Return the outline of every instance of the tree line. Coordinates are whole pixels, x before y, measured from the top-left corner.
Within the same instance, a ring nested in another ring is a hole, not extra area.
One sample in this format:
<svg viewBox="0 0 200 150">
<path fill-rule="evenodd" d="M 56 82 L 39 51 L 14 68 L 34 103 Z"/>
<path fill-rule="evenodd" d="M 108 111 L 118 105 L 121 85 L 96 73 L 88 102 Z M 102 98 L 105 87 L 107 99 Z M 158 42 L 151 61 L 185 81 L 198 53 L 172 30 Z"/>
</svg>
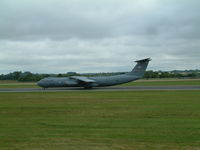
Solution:
<svg viewBox="0 0 200 150">
<path fill-rule="evenodd" d="M 123 72 L 105 73 L 97 73 L 79 74 L 75 72 L 71 72 L 60 74 L 42 74 L 27 72 L 16 71 L 11 73 L 5 74 L 1 74 L 0 76 L 0 80 L 14 80 L 26 82 L 35 82 L 40 80 L 46 77 L 67 77 L 76 75 L 89 76 L 108 76 L 112 75 L 123 74 L 127 72 Z M 173 71 L 169 72 L 165 71 L 146 71 L 146 72 L 143 78 L 147 79 L 156 78 L 200 78 L 200 71 L 198 70 L 193 70 L 187 71 Z"/>
</svg>

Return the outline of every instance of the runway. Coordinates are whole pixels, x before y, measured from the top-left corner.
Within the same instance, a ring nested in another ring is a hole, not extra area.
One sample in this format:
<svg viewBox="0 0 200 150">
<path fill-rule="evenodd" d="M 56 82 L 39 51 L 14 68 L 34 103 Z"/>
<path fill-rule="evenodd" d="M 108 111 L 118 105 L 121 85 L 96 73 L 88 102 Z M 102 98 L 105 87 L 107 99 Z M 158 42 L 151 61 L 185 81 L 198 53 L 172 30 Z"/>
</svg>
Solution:
<svg viewBox="0 0 200 150">
<path fill-rule="evenodd" d="M 120 86 L 102 87 L 94 88 L 90 89 L 78 88 L 77 87 L 71 88 L 51 88 L 43 90 L 42 88 L 0 88 L 0 92 L 61 92 L 78 91 L 162 91 L 179 90 L 200 90 L 200 85 L 193 85 L 191 86 Z"/>
</svg>

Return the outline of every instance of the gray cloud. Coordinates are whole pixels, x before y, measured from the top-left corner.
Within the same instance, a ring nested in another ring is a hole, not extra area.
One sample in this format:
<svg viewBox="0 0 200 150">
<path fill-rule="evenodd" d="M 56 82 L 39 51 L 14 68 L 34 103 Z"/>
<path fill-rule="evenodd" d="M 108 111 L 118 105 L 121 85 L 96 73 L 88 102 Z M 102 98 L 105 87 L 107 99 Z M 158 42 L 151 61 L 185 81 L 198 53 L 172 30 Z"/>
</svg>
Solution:
<svg viewBox="0 0 200 150">
<path fill-rule="evenodd" d="M 71 1 L 67 0 L 62 0 L 58 1 L 48 0 L 41 1 L 37 0 L 22 0 L 18 1 L 14 0 L 1 0 L 0 5 L 0 73 L 4 73 L 17 70 L 29 70 L 35 72 L 66 72 L 70 71 L 87 72 L 112 71 L 129 71 L 132 67 L 132 60 L 140 58 L 149 57 L 153 58 L 149 69 L 161 70 L 182 69 L 199 69 L 200 57 L 200 32 L 199 28 L 200 24 L 198 9 L 200 2 L 196 0 L 179 0 L 175 1 L 171 0 L 126 0 L 122 1 L 118 0 L 105 0 L 99 1 L 85 0 L 87 1 L 75 0 Z"/>
</svg>

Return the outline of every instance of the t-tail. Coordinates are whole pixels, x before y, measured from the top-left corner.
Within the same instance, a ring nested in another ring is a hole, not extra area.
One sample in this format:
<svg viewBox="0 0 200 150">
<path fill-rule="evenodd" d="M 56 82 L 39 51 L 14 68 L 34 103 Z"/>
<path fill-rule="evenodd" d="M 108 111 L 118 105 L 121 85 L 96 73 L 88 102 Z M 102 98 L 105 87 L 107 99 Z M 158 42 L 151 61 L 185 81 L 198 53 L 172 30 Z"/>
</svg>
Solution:
<svg viewBox="0 0 200 150">
<path fill-rule="evenodd" d="M 128 75 L 132 75 L 138 77 L 138 78 L 142 78 L 144 75 L 147 67 L 149 63 L 150 60 L 151 62 L 151 59 L 149 58 L 145 58 L 147 59 L 138 60 L 134 62 L 138 63 L 136 65 L 131 72 L 127 73 Z"/>
</svg>

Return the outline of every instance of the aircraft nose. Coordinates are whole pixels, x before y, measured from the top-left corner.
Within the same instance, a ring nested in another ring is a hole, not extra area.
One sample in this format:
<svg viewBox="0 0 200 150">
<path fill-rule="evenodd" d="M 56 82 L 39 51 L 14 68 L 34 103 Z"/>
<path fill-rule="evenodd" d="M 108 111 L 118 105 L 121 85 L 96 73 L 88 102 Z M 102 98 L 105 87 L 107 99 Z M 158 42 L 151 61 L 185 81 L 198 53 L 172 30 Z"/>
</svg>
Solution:
<svg viewBox="0 0 200 150">
<path fill-rule="evenodd" d="M 41 79 L 38 83 L 37 81 L 37 85 L 41 87 L 43 87 L 43 81 Z"/>
</svg>

